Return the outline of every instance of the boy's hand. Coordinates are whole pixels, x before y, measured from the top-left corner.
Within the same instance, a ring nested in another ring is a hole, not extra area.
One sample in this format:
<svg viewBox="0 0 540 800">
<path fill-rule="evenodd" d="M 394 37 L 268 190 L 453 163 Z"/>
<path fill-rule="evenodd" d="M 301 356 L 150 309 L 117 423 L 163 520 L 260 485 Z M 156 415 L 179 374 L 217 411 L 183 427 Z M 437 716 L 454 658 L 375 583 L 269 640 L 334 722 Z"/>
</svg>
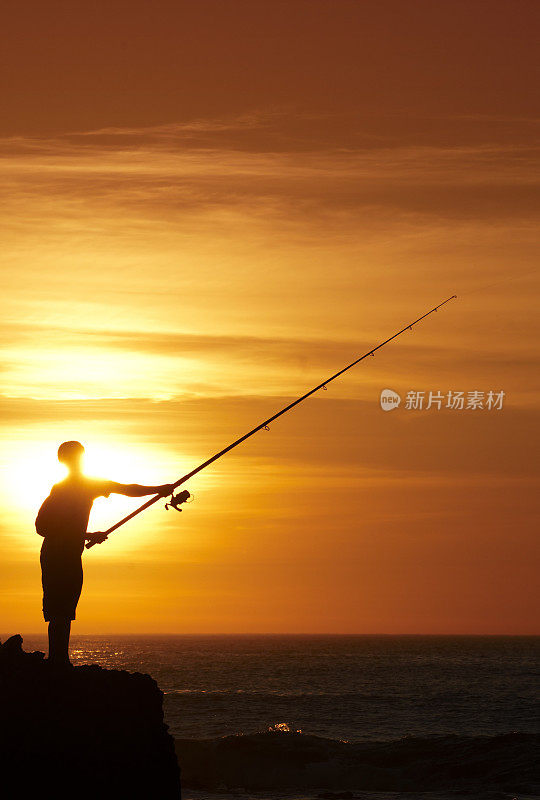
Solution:
<svg viewBox="0 0 540 800">
<path fill-rule="evenodd" d="M 175 488 L 174 484 L 165 484 L 159 487 L 159 494 L 163 497 L 170 495 L 174 492 L 174 488 Z"/>
<path fill-rule="evenodd" d="M 87 543 L 86 546 L 87 549 L 97 544 L 104 542 L 108 537 L 106 533 L 100 532 L 95 533 L 87 534 L 85 538 Z"/>
</svg>

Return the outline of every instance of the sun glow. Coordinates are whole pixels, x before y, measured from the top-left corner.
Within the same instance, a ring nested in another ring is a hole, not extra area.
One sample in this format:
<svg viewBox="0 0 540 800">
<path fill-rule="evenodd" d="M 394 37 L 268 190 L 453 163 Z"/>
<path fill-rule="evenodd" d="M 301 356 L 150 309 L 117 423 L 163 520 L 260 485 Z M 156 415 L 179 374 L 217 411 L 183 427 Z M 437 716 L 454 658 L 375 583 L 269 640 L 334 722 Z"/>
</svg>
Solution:
<svg viewBox="0 0 540 800">
<path fill-rule="evenodd" d="M 2 486 L 4 507 L 8 509 L 11 515 L 24 522 L 26 528 L 31 525 L 40 505 L 48 494 L 52 485 L 65 477 L 67 473 L 66 468 L 58 462 L 56 454 L 61 439 L 53 435 L 29 441 L 17 442 L 8 440 L 3 442 L 1 459 L 4 475 Z M 171 479 L 185 466 L 177 461 L 173 473 L 169 455 L 150 445 L 135 447 L 118 436 L 116 440 L 105 441 L 96 437 L 80 437 L 85 445 L 84 470 L 86 475 L 114 480 L 123 483 L 159 484 Z M 109 525 L 120 517 L 130 512 L 140 500 L 112 494 L 109 499 L 97 499 L 93 508 L 90 527 L 95 529 L 102 525 Z M 168 477 L 166 471 L 172 470 Z"/>
<path fill-rule="evenodd" d="M 39 361 L 36 362 L 35 347 L 29 348 L 21 347 L 13 351 L 6 349 L 3 354 L 8 361 L 4 379 L 9 384 L 14 396 L 37 399 L 72 400 L 84 400 L 104 398 L 149 397 L 153 399 L 166 399 L 186 391 L 187 385 L 196 386 L 206 377 L 205 364 L 201 358 L 188 358 L 176 353 L 164 355 L 118 350 L 111 346 L 95 347 L 69 347 L 60 341 L 57 347 L 48 348 L 45 342 L 40 348 Z"/>
</svg>

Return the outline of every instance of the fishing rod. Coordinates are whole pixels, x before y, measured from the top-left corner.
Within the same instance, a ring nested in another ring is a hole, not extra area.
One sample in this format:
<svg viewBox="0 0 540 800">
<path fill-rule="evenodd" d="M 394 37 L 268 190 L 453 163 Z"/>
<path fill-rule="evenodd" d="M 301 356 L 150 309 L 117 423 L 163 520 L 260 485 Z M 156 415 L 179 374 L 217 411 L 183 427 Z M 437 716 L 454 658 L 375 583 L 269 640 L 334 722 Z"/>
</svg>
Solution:
<svg viewBox="0 0 540 800">
<path fill-rule="evenodd" d="M 175 496 L 173 491 L 192 477 L 236 447 L 262 429 L 269 430 L 268 425 L 321 389 L 325 390 L 328 384 L 365 359 L 408 330 L 412 330 L 414 326 L 453 299 L 457 299 L 457 295 L 453 295 L 415 320 L 387 339 L 289 404 L 220 451 L 180 478 L 172 487 L 171 499 L 165 506 L 181 511 L 179 506 L 191 497 L 187 489 Z M 157 494 L 105 531 L 89 534 L 94 538 L 85 545 L 87 549 L 106 540 L 110 534 L 167 495 Z"/>
</svg>

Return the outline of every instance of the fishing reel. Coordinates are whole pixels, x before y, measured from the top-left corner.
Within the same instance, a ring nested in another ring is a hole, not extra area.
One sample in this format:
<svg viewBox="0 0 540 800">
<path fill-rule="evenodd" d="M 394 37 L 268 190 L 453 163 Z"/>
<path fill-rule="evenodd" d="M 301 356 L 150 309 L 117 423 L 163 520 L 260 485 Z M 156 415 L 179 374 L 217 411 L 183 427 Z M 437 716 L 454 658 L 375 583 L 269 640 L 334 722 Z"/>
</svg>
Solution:
<svg viewBox="0 0 540 800">
<path fill-rule="evenodd" d="M 165 508 L 167 511 L 170 507 L 180 512 L 183 510 L 179 506 L 187 501 L 192 496 L 188 490 L 184 490 L 176 495 L 172 494 L 169 502 L 165 504 Z"/>
</svg>

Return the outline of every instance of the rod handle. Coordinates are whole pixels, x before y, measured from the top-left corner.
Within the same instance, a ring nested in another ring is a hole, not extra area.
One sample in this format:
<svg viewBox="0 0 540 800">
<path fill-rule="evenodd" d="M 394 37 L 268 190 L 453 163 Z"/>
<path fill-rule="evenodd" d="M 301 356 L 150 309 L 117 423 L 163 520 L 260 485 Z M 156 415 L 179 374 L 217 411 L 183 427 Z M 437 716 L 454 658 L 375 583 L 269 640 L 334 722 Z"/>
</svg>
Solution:
<svg viewBox="0 0 540 800">
<path fill-rule="evenodd" d="M 105 532 L 99 531 L 89 535 L 96 538 L 93 538 L 85 544 L 85 549 L 89 549 L 95 545 L 100 544 L 108 538 Z"/>
</svg>

